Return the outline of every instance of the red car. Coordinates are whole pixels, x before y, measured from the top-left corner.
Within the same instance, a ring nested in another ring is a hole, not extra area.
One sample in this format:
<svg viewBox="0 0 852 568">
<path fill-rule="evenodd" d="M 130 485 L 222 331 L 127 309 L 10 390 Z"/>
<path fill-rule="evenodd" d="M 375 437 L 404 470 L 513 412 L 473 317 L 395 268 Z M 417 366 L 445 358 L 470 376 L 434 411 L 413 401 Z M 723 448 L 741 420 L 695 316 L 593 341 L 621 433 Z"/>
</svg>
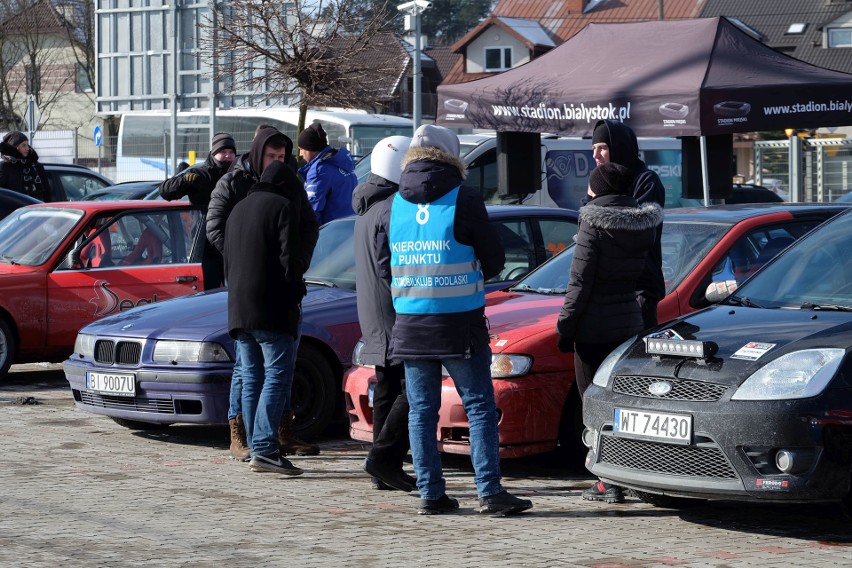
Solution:
<svg viewBox="0 0 852 568">
<path fill-rule="evenodd" d="M 573 355 L 557 351 L 556 321 L 564 299 L 573 253 L 573 246 L 547 262 L 509 289 L 487 295 L 486 315 L 490 324 L 492 357 L 492 374 L 499 417 L 500 456 L 507 458 L 520 457 L 559 449 L 565 465 L 580 466 L 586 451 L 579 438 L 583 428 L 579 396 L 574 386 Z M 661 323 L 710 305 L 705 293 L 711 283 L 745 279 L 789 244 L 826 220 L 846 209 L 835 204 L 760 204 L 666 210 L 663 228 L 663 265 L 667 295 L 657 308 Z M 345 376 L 344 389 L 352 439 L 372 441 L 372 394 L 375 381 L 373 369 L 358 365 L 356 348 L 352 367 Z M 437 435 L 441 452 L 469 455 L 469 431 L 466 415 L 451 378 L 446 375 L 443 379 L 442 400 Z"/>
<path fill-rule="evenodd" d="M 203 213 L 186 202 L 138 201 L 62 202 L 29 206 L 16 210 L 0 222 L 0 379 L 6 374 L 11 364 L 39 361 L 62 361 L 71 353 L 79 328 L 97 319 L 140 305 L 187 294 L 203 289 L 200 259 L 203 230 Z"/>
</svg>

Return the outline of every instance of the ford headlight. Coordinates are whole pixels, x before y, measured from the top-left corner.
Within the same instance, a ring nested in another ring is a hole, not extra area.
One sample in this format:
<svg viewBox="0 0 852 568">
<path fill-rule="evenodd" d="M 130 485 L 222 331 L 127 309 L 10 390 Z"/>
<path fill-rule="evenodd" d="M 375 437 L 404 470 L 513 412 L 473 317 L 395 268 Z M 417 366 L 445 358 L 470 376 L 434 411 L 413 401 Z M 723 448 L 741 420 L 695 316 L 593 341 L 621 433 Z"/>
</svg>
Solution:
<svg viewBox="0 0 852 568">
<path fill-rule="evenodd" d="M 798 351 L 786 354 L 770 362 L 751 375 L 737 390 L 731 400 L 774 400 L 808 398 L 819 395 L 833 378 L 843 361 L 845 350 L 836 348 L 823 348 Z"/>
<path fill-rule="evenodd" d="M 155 362 L 178 363 L 221 362 L 227 362 L 232 361 L 231 357 L 221 344 L 213 342 L 175 341 L 156 341 L 152 358 Z"/>
<path fill-rule="evenodd" d="M 611 375 L 617 362 L 636 340 L 637 336 L 634 336 L 629 339 L 614 349 L 604 360 L 596 372 L 593 379 L 593 384 L 605 388 L 608 386 Z"/>
<path fill-rule="evenodd" d="M 78 333 L 75 342 L 74 349 L 74 353 L 81 355 L 79 356 L 94 358 L 94 348 L 97 336 L 90 334 L 82 333 Z"/>
<path fill-rule="evenodd" d="M 531 357 L 523 355 L 510 355 L 509 354 L 492 354 L 492 359 L 490 368 L 492 378 L 498 379 L 516 377 L 524 375 L 528 373 L 532 365 L 533 361 Z"/>
</svg>

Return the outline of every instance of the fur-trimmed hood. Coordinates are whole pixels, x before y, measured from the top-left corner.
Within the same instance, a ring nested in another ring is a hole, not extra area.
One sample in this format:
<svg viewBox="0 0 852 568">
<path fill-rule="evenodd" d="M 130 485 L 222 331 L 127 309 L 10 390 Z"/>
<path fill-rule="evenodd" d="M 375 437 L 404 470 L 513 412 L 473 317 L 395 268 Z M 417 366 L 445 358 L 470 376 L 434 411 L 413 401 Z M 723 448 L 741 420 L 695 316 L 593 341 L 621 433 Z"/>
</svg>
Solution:
<svg viewBox="0 0 852 568">
<path fill-rule="evenodd" d="M 409 202 L 420 203 L 430 203 L 440 198 L 463 183 L 465 172 L 464 164 L 459 157 L 450 155 L 434 147 L 416 147 L 409 150 L 403 160 L 403 170 L 400 178 L 399 191 L 400 195 Z"/>
<path fill-rule="evenodd" d="M 663 211 L 657 203 L 650 203 L 640 206 L 628 207 L 618 206 L 601 206 L 591 202 L 579 209 L 579 222 L 603 230 L 615 230 L 640 231 L 655 228 L 663 222 Z"/>
<path fill-rule="evenodd" d="M 457 169 L 462 180 L 466 178 L 467 170 L 462 160 L 459 156 L 454 156 L 434 147 L 416 147 L 410 148 L 403 159 L 402 166 L 404 170 L 410 162 L 417 160 L 428 160 L 442 162 L 453 166 Z"/>
</svg>

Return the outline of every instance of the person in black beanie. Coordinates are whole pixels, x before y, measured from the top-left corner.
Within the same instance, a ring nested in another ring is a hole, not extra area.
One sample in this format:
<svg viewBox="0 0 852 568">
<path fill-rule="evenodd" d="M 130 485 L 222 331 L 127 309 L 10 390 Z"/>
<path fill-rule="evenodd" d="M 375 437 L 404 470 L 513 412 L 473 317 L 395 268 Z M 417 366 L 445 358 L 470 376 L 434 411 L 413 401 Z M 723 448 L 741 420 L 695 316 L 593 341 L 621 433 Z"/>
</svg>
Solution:
<svg viewBox="0 0 852 568">
<path fill-rule="evenodd" d="M 177 200 L 187 196 L 192 204 L 207 214 L 213 190 L 218 182 L 228 170 L 236 157 L 236 145 L 232 136 L 225 132 L 218 132 L 213 136 L 210 152 L 202 165 L 188 169 L 164 181 L 159 188 L 160 195 L 167 201 Z M 224 262 L 221 252 L 208 240 L 206 240 L 202 259 L 203 285 L 205 290 L 224 286 L 225 281 Z"/>
<path fill-rule="evenodd" d="M 29 144 L 29 140 L 25 134 L 19 131 L 12 131 L 3 136 L 0 146 L 0 187 L 4 187 L 40 200 L 44 202 L 50 202 L 55 200 L 45 170 L 38 160 L 38 154 Z M 64 195 L 57 200 L 65 200 Z"/>
<path fill-rule="evenodd" d="M 581 398 L 604 359 L 618 345 L 645 329 L 640 305 L 636 300 L 637 283 L 644 270 L 648 256 L 655 242 L 657 229 L 662 223 L 662 208 L 656 203 L 639 204 L 631 194 L 635 179 L 631 169 L 609 161 L 599 165 L 590 173 L 588 194 L 592 198 L 580 209 L 578 231 L 565 299 L 557 322 L 558 348 L 564 352 L 574 352 L 575 381 Z M 614 503 L 625 501 L 621 488 L 599 482 L 583 493 L 583 498 Z"/>
<path fill-rule="evenodd" d="M 354 171 L 355 164 L 347 148 L 335 149 L 328 144 L 327 135 L 319 122 L 314 122 L 300 133 L 297 140 L 300 155 L 307 163 L 298 170 L 305 182 L 305 189 L 311 204 L 321 224 L 342 217 L 353 215 L 352 202 L 352 195 L 358 181 Z"/>
</svg>

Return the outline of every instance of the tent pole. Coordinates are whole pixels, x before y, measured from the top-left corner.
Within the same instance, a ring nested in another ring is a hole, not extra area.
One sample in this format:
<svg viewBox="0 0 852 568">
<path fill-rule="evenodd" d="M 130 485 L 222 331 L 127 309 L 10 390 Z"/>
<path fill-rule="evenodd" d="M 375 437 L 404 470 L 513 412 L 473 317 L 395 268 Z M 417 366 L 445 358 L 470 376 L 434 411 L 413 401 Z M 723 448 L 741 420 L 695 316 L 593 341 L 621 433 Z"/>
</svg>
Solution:
<svg viewBox="0 0 852 568">
<path fill-rule="evenodd" d="M 706 136 L 702 135 L 699 139 L 700 143 L 700 152 L 703 192 L 704 203 L 705 207 L 710 207 L 710 200 L 709 177 L 707 162 L 707 149 Z"/>
</svg>

